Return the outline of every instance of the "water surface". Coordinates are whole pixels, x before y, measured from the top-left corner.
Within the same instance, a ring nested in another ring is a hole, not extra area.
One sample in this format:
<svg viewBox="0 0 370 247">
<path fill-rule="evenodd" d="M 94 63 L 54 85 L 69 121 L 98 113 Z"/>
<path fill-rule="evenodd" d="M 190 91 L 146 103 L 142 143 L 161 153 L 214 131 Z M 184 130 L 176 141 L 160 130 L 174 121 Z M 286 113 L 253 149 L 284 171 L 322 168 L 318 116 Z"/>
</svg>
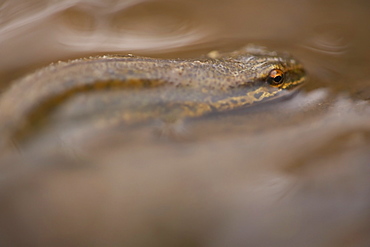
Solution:
<svg viewBox="0 0 370 247">
<path fill-rule="evenodd" d="M 87 135 L 70 131 L 51 131 L 32 146 L 1 159 L 0 202 L 0 246 L 26 245 L 31 246 L 117 246 L 333 246 L 369 246 L 370 213 L 370 81 L 368 75 L 370 60 L 369 3 L 365 1 L 238 1 L 167 1 L 163 0 L 99 1 L 64 0 L 60 1 L 28 1 L 5 1 L 0 4 L 0 81 L 2 91 L 6 91 L 14 79 L 52 62 L 97 54 L 126 53 L 158 57 L 195 57 L 215 49 L 234 50 L 248 43 L 266 46 L 273 50 L 290 52 L 305 65 L 310 78 L 299 94 L 291 98 L 233 112 L 186 120 L 183 124 L 176 126 L 179 136 L 170 139 L 166 133 L 172 129 L 157 122 L 128 130 L 119 127 Z"/>
</svg>

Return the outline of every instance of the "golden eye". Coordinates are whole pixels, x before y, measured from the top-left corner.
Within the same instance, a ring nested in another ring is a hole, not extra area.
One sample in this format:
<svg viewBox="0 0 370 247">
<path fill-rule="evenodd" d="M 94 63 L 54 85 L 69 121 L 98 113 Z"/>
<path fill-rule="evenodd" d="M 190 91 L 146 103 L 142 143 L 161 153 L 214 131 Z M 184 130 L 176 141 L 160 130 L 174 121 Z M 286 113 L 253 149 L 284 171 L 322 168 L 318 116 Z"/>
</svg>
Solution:
<svg viewBox="0 0 370 247">
<path fill-rule="evenodd" d="M 279 69 L 275 69 L 271 70 L 267 78 L 267 81 L 270 85 L 275 86 L 280 86 L 284 81 L 284 72 Z"/>
</svg>

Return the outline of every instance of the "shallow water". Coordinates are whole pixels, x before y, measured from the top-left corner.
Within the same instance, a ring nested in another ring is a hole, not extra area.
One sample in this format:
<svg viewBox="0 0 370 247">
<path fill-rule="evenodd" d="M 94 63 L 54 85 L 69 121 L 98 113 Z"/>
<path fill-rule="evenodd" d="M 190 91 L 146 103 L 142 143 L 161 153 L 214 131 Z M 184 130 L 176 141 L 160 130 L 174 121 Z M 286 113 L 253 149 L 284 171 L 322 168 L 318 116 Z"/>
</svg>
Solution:
<svg viewBox="0 0 370 247">
<path fill-rule="evenodd" d="M 0 246 L 26 246 L 99 246 L 104 245 L 149 246 L 369 246 L 370 214 L 370 80 L 367 75 L 370 62 L 369 2 L 365 1 L 236 1 L 149 1 L 143 0 L 121 1 L 34 1 L 5 1 L 0 6 L 0 68 L 1 87 L 4 92 L 13 80 L 51 62 L 84 56 L 109 53 L 129 53 L 159 57 L 194 57 L 215 49 L 234 50 L 249 42 L 266 46 L 270 49 L 290 52 L 303 63 L 311 78 L 298 94 L 291 98 L 233 112 L 186 120 L 177 131 L 181 133 L 178 137 L 167 139 L 165 131 L 173 131 L 157 123 L 147 126 L 137 126 L 129 131 L 117 128 L 87 136 L 73 132 L 59 132 L 40 138 L 39 142 L 18 154 L 2 158 L 0 189 Z"/>
</svg>

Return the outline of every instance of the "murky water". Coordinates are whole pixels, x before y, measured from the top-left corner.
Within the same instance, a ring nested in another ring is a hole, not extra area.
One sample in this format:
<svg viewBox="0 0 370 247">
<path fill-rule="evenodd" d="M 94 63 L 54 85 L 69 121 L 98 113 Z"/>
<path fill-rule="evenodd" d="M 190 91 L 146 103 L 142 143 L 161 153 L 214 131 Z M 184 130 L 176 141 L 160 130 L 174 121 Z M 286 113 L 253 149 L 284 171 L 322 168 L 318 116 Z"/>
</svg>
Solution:
<svg viewBox="0 0 370 247">
<path fill-rule="evenodd" d="M 370 80 L 367 75 L 370 62 L 369 1 L 243 1 L 239 0 L 221 1 L 167 1 L 163 0 L 89 1 L 76 0 L 50 1 L 3 1 L 0 5 L 0 86 L 4 93 L 13 80 L 51 62 L 85 56 L 109 53 L 129 53 L 159 57 L 194 57 L 214 49 L 233 50 L 247 43 L 254 43 L 277 50 L 290 52 L 304 64 L 311 79 L 296 96 L 288 99 L 228 113 L 187 120 L 179 127 L 181 134 L 178 138 L 167 138 L 160 123 L 133 128 L 129 131 L 118 128 L 81 137 L 75 133 L 59 132 L 49 140 L 46 136 L 27 149 L 1 159 L 0 196 L 0 246 L 262 246 L 369 246 L 370 214 Z"/>
</svg>

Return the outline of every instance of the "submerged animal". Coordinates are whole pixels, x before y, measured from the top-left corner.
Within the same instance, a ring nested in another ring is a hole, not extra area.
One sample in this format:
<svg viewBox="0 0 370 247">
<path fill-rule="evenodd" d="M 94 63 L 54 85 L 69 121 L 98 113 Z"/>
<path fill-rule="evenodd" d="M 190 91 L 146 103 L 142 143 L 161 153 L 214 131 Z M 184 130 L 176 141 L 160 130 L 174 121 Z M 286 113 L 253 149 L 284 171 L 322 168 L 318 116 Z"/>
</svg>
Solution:
<svg viewBox="0 0 370 247">
<path fill-rule="evenodd" d="M 195 59 L 159 59 L 129 55 L 109 55 L 86 58 L 52 64 L 14 82 L 0 97 L 0 148 L 14 142 L 20 142 L 31 134 L 51 115 L 59 108 L 78 96 L 85 95 L 85 98 L 66 111 L 69 119 L 88 119 L 101 125 L 115 123 L 132 124 L 154 118 L 167 120 L 201 116 L 214 111 L 225 111 L 253 105 L 289 94 L 305 81 L 305 73 L 302 65 L 290 56 L 286 54 L 281 54 L 252 46 L 248 46 L 236 51 L 223 53 L 214 51 L 205 56 Z"/>
</svg>

